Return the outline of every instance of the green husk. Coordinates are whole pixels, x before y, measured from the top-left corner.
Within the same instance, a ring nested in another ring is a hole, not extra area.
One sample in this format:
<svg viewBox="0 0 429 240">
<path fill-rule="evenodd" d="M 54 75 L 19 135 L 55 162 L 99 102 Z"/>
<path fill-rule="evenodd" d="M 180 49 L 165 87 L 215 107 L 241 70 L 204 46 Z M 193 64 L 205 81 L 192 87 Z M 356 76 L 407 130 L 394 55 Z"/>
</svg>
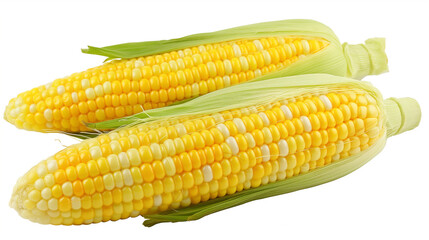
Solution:
<svg viewBox="0 0 429 240">
<path fill-rule="evenodd" d="M 385 48 L 384 39 L 380 38 L 376 38 L 367 40 L 366 44 L 352 45 L 345 43 L 342 45 L 332 30 L 328 27 L 316 21 L 302 19 L 286 20 L 253 24 L 214 32 L 196 34 L 180 38 L 167 40 L 126 43 L 103 47 L 98 47 L 90 46 L 86 49 L 82 49 L 82 52 L 89 54 L 94 54 L 108 57 L 108 60 L 119 58 L 124 59 L 153 55 L 205 44 L 243 39 L 251 39 L 264 37 L 287 36 L 313 37 L 323 39 L 330 43 L 327 47 L 316 53 L 299 60 L 293 64 L 282 70 L 253 80 L 254 81 L 271 78 L 303 74 L 318 73 L 326 73 L 339 76 L 347 76 L 352 78 L 359 79 L 368 74 L 379 74 L 388 71 L 387 64 L 387 58 L 383 48 Z"/>
<path fill-rule="evenodd" d="M 248 38 L 255 38 L 271 36 L 301 36 L 318 37 L 326 40 L 339 47 L 340 43 L 331 29 L 321 23 L 311 20 L 281 20 L 283 21 L 266 22 L 248 25 L 212 32 L 195 34 L 176 39 L 155 41 L 136 42 L 120 44 L 100 48 L 89 45 L 87 49 L 82 49 L 82 52 L 89 54 L 94 54 L 108 57 L 110 59 L 120 58 L 125 59 L 158 54 L 200 45 Z"/>
</svg>

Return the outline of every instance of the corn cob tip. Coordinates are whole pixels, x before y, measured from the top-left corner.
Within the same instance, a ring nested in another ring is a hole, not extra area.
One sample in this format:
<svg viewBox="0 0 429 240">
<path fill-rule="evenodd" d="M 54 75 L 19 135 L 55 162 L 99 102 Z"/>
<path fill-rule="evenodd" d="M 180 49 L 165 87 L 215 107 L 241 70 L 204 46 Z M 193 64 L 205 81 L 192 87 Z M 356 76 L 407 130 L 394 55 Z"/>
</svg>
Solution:
<svg viewBox="0 0 429 240">
<path fill-rule="evenodd" d="M 388 136 L 397 135 L 415 128 L 419 125 L 421 118 L 421 110 L 418 102 L 414 99 L 406 97 L 408 98 L 389 98 L 384 101 L 387 116 Z"/>
<path fill-rule="evenodd" d="M 385 38 L 370 38 L 365 41 L 365 44 L 350 45 L 346 43 L 343 44 L 343 49 L 344 53 L 347 63 L 347 75 L 352 78 L 361 79 L 368 75 L 375 75 L 383 73 L 388 71 L 388 60 L 387 56 L 385 52 Z"/>
<path fill-rule="evenodd" d="M 31 221 L 35 222 L 39 222 L 43 223 L 43 220 L 40 218 L 36 218 L 31 211 L 27 210 L 25 205 L 28 205 L 27 195 L 35 188 L 30 183 L 29 178 L 25 177 L 20 177 L 17 181 L 16 185 L 14 186 L 13 191 L 11 198 L 9 202 L 9 206 L 17 211 L 20 216 Z"/>
</svg>

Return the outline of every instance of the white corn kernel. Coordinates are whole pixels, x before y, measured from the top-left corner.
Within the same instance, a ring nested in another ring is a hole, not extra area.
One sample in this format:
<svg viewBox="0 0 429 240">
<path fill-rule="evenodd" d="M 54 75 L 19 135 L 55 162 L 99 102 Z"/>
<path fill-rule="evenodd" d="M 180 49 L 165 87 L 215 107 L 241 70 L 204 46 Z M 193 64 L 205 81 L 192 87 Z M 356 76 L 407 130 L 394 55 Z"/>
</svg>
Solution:
<svg viewBox="0 0 429 240">
<path fill-rule="evenodd" d="M 180 58 L 184 58 L 185 56 L 184 52 L 181 50 L 180 50 L 177 52 Z"/>
<path fill-rule="evenodd" d="M 269 119 L 265 113 L 263 112 L 261 112 L 257 114 L 261 117 L 261 118 L 264 124 L 264 126 L 269 126 L 270 124 Z"/>
<path fill-rule="evenodd" d="M 263 51 L 264 47 L 263 49 L 263 46 L 259 40 L 254 40 L 253 42 L 256 47 L 258 51 Z"/>
<path fill-rule="evenodd" d="M 303 49 L 303 53 L 305 54 L 309 54 L 310 52 L 310 47 L 308 41 L 304 39 L 305 40 L 301 40 L 302 47 Z"/>
<path fill-rule="evenodd" d="M 292 50 L 292 56 L 294 56 L 298 53 L 297 52 L 296 48 L 294 44 L 289 44 L 289 45 Z"/>
<path fill-rule="evenodd" d="M 263 51 L 262 52 L 264 59 L 265 64 L 267 67 L 270 63 L 271 65 L 271 57 L 268 51 L 265 50 Z"/>
<path fill-rule="evenodd" d="M 172 72 L 177 72 L 179 69 L 177 62 L 173 60 L 170 60 L 169 63 L 170 67 Z"/>
<path fill-rule="evenodd" d="M 102 157 L 102 152 L 100 147 L 98 146 L 94 146 L 89 149 L 91 157 L 95 160 Z"/>
<path fill-rule="evenodd" d="M 63 183 L 62 186 L 62 191 L 64 195 L 69 197 L 73 195 L 73 192 L 72 183 L 68 181 L 68 182 Z"/>
<path fill-rule="evenodd" d="M 49 200 L 47 204 L 48 204 L 48 206 L 49 210 L 54 211 L 58 210 L 58 199 L 53 198 Z"/>
<path fill-rule="evenodd" d="M 174 176 L 176 174 L 176 170 L 174 162 L 172 158 L 171 157 L 167 157 L 163 159 L 162 162 L 164 166 L 165 171 L 167 176 Z"/>
<path fill-rule="evenodd" d="M 36 205 L 39 210 L 44 211 L 48 210 L 48 208 L 47 201 L 43 199 L 41 200 L 36 204 L 38 205 Z"/>
<path fill-rule="evenodd" d="M 30 113 L 35 113 L 37 110 L 36 104 L 31 104 L 29 108 Z"/>
<path fill-rule="evenodd" d="M 261 183 L 262 185 L 266 185 L 269 181 L 269 180 L 268 176 L 264 176 L 263 178 L 262 176 Z"/>
<path fill-rule="evenodd" d="M 235 57 L 241 57 L 241 53 L 242 55 L 240 47 L 236 44 L 234 44 L 232 45 Z"/>
<path fill-rule="evenodd" d="M 262 160 L 263 161 L 265 162 L 270 160 L 270 151 L 268 145 L 265 144 L 261 146 Z"/>
<path fill-rule="evenodd" d="M 120 169 L 120 165 L 118 156 L 116 154 L 112 154 L 107 157 L 108 164 L 109 162 L 109 167 L 111 171 L 116 171 Z"/>
<path fill-rule="evenodd" d="M 175 127 L 179 137 L 180 137 L 184 136 L 187 132 L 187 131 L 184 125 L 180 123 L 180 124 L 175 125 L 174 127 Z"/>
<path fill-rule="evenodd" d="M 300 170 L 302 170 L 299 172 L 304 173 L 308 172 L 310 168 L 309 163 L 306 163 L 302 165 Z"/>
<path fill-rule="evenodd" d="M 234 118 L 233 121 L 237 128 L 239 133 L 243 134 L 246 133 L 246 128 L 243 121 L 239 118 Z"/>
<path fill-rule="evenodd" d="M 81 81 L 82 89 L 84 90 L 90 87 L 90 81 L 87 79 L 82 79 Z"/>
<path fill-rule="evenodd" d="M 231 86 L 230 77 L 227 75 L 223 77 L 224 85 L 226 87 L 227 87 Z"/>
<path fill-rule="evenodd" d="M 113 154 L 119 154 L 122 150 L 121 146 L 119 142 L 115 140 L 114 140 L 109 143 L 109 144 L 111 148 Z"/>
<path fill-rule="evenodd" d="M 233 155 L 237 155 L 239 151 L 239 148 L 235 138 L 231 136 L 226 139 L 226 143 L 228 144 L 231 149 L 231 151 Z"/>
<path fill-rule="evenodd" d="M 127 149 L 127 153 L 126 151 L 130 164 L 133 166 L 139 166 L 141 164 L 141 160 L 140 155 L 137 149 L 136 148 L 132 148 L 128 150 Z"/>
<path fill-rule="evenodd" d="M 283 112 L 286 118 L 287 119 L 291 120 L 293 117 L 293 115 L 291 111 L 288 106 L 284 105 L 283 104 L 280 108 Z"/>
<path fill-rule="evenodd" d="M 253 177 L 253 168 L 250 168 L 246 170 L 245 171 L 246 180 L 251 180 Z"/>
<path fill-rule="evenodd" d="M 344 149 L 344 142 L 340 140 L 340 142 L 339 140 L 336 144 L 336 154 L 337 154 L 341 153 Z"/>
<path fill-rule="evenodd" d="M 211 115 L 215 121 L 217 123 L 221 123 L 225 122 L 224 118 L 223 118 L 222 114 L 218 113 L 215 113 Z"/>
<path fill-rule="evenodd" d="M 159 144 L 157 143 L 152 143 L 150 146 L 151 152 L 152 150 L 153 158 L 156 160 L 161 160 L 162 158 L 162 152 Z"/>
<path fill-rule="evenodd" d="M 86 97 L 90 100 L 91 100 L 95 99 L 96 95 L 94 89 L 92 88 L 87 88 L 85 91 Z"/>
<path fill-rule="evenodd" d="M 108 81 L 107 81 L 103 83 L 103 90 L 106 95 L 111 94 L 112 92 L 111 83 Z"/>
<path fill-rule="evenodd" d="M 248 71 L 249 69 L 249 65 L 246 57 L 242 56 L 239 58 L 240 62 L 242 71 Z"/>
<path fill-rule="evenodd" d="M 191 85 L 192 91 L 192 97 L 196 97 L 199 96 L 200 92 L 199 88 L 199 84 L 197 83 L 195 83 Z"/>
<path fill-rule="evenodd" d="M 48 168 L 49 172 L 53 172 L 57 170 L 58 168 L 58 164 L 56 160 L 54 159 L 48 159 L 47 162 L 47 170 Z"/>
<path fill-rule="evenodd" d="M 118 188 L 122 188 L 124 186 L 124 182 L 122 174 L 120 171 L 117 171 L 113 173 L 114 182 L 116 187 Z"/>
<path fill-rule="evenodd" d="M 319 147 L 315 147 L 317 148 L 310 148 L 310 151 L 311 157 L 310 161 L 315 161 L 319 160 L 321 155 L 321 151 Z"/>
<path fill-rule="evenodd" d="M 209 182 L 213 180 L 213 174 L 212 169 L 210 165 L 205 165 L 202 170 L 203 175 L 204 179 L 204 182 Z"/>
<path fill-rule="evenodd" d="M 133 178 L 129 169 L 124 169 L 123 171 L 122 169 L 122 173 L 124 184 L 127 186 L 132 186 L 134 183 Z"/>
<path fill-rule="evenodd" d="M 40 177 L 44 177 L 48 172 L 46 165 L 44 163 L 40 163 L 39 165 L 38 163 L 37 169 L 37 173 Z"/>
<path fill-rule="evenodd" d="M 144 63 L 140 60 L 136 60 L 134 64 L 135 68 L 139 68 L 144 66 Z"/>
<path fill-rule="evenodd" d="M 200 45 L 199 47 L 198 45 L 198 49 L 202 54 L 202 52 L 206 52 L 206 49 L 204 45 Z"/>
<path fill-rule="evenodd" d="M 248 148 L 252 149 L 253 148 L 256 146 L 256 143 L 254 138 L 252 134 L 250 133 L 245 133 L 244 136 L 245 137 L 248 144 Z"/>
<path fill-rule="evenodd" d="M 280 180 L 284 180 L 286 177 L 286 171 L 281 172 L 277 173 L 277 179 Z"/>
<path fill-rule="evenodd" d="M 45 184 L 43 180 L 39 178 L 39 179 L 36 180 L 34 184 L 34 187 L 38 190 L 42 190 L 45 186 Z"/>
<path fill-rule="evenodd" d="M 77 92 L 72 92 L 71 95 L 73 103 L 78 103 L 79 101 L 78 95 Z"/>
<path fill-rule="evenodd" d="M 224 138 L 226 138 L 230 137 L 230 133 L 228 129 L 224 124 L 220 123 L 221 124 L 217 124 L 216 128 L 223 134 Z"/>
<path fill-rule="evenodd" d="M 104 96 L 104 92 L 103 87 L 102 85 L 98 85 L 94 87 L 95 94 L 97 97 L 101 97 Z"/>
<path fill-rule="evenodd" d="M 65 92 L 65 87 L 62 85 L 61 85 L 57 87 L 57 94 L 60 95 L 64 94 Z"/>
<path fill-rule="evenodd" d="M 178 69 L 182 70 L 186 68 L 186 66 L 183 60 L 183 59 L 180 58 L 176 60 L 176 61 L 178 68 Z"/>
<path fill-rule="evenodd" d="M 44 114 L 44 116 L 47 122 L 51 122 L 53 119 L 53 113 L 51 109 L 45 109 Z"/>
<path fill-rule="evenodd" d="M 320 96 L 319 97 L 319 98 L 323 103 L 325 107 L 326 110 L 328 111 L 332 109 L 332 104 L 328 97 L 326 95 L 322 95 Z"/>
<path fill-rule="evenodd" d="M 41 195 L 43 199 L 47 199 L 46 200 L 51 198 L 52 197 L 52 193 L 51 188 L 47 188 L 49 187 L 45 188 L 41 191 Z"/>
<path fill-rule="evenodd" d="M 225 70 L 225 75 L 229 75 L 233 72 L 232 65 L 230 61 L 231 60 L 226 59 L 223 61 Z"/>
<path fill-rule="evenodd" d="M 160 206 L 162 203 L 162 196 L 160 195 L 155 195 L 153 198 L 153 206 L 156 207 Z"/>
<path fill-rule="evenodd" d="M 60 212 L 61 211 L 55 210 L 49 210 L 51 211 L 47 211 L 47 213 L 50 217 L 55 218 L 59 217 L 61 215 Z M 49 201 L 48 204 L 49 206 Z"/>
<path fill-rule="evenodd" d="M 169 156 L 174 156 L 176 153 L 176 151 L 173 140 L 172 139 L 168 139 L 164 141 L 163 144 L 165 147 Z"/>
<path fill-rule="evenodd" d="M 283 172 L 287 170 L 287 162 L 286 158 L 282 157 L 281 156 L 278 160 L 279 164 L 279 172 Z"/>
<path fill-rule="evenodd" d="M 277 179 L 277 175 L 278 174 L 274 173 L 270 175 L 269 178 L 269 182 L 272 183 L 276 181 Z"/>
<path fill-rule="evenodd" d="M 122 152 L 118 154 L 119 162 L 121 166 L 122 169 L 129 168 L 130 166 L 130 162 L 128 156 L 125 152 Z"/>
<path fill-rule="evenodd" d="M 71 205 L 72 209 L 80 209 L 81 207 L 81 199 L 78 197 L 75 196 L 71 197 Z"/>
<path fill-rule="evenodd" d="M 44 177 L 44 182 L 47 187 L 52 187 L 55 183 L 55 179 L 53 175 L 53 174 L 50 173 L 48 174 Z"/>
<path fill-rule="evenodd" d="M 254 72 L 255 76 L 255 78 L 262 76 L 262 73 L 260 69 L 256 69 Z"/>
<path fill-rule="evenodd" d="M 312 130 L 312 126 L 310 121 L 308 117 L 306 116 L 301 116 L 300 119 L 303 124 L 304 128 L 304 131 L 307 132 L 311 132 Z"/>
<path fill-rule="evenodd" d="M 284 157 L 288 155 L 289 154 L 289 150 L 287 142 L 283 139 L 282 139 L 278 142 L 279 150 L 279 155 L 280 157 Z"/>
</svg>

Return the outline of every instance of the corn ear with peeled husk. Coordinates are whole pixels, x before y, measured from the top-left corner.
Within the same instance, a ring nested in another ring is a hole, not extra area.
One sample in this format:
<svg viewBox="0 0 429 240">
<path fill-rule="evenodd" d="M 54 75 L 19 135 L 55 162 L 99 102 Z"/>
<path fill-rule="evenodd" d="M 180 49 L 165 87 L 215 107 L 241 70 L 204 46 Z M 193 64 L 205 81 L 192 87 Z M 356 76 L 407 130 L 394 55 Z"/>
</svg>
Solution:
<svg viewBox="0 0 429 240">
<path fill-rule="evenodd" d="M 92 130 L 84 123 L 95 123 L 140 113 L 144 111 L 179 103 L 224 88 L 245 82 L 285 76 L 314 73 L 323 73 L 360 79 L 365 76 L 383 73 L 388 70 L 384 39 L 378 38 L 369 39 L 363 44 L 354 45 L 342 44 L 330 28 L 318 22 L 309 20 L 285 20 L 243 26 L 215 32 L 198 34 L 176 39 L 122 44 L 99 48 L 90 46 L 82 52 L 107 56 L 110 61 L 100 66 L 76 73 L 23 93 L 10 101 L 5 112 L 5 119 L 19 128 L 36 131 L 49 132 L 81 132 Z"/>
</svg>

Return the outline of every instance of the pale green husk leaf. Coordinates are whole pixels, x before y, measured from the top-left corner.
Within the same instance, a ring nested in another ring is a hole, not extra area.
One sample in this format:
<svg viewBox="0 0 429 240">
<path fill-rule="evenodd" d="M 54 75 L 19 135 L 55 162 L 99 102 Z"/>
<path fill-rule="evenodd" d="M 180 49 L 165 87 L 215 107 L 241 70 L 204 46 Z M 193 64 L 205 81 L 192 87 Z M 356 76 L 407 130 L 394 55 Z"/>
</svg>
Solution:
<svg viewBox="0 0 429 240">
<path fill-rule="evenodd" d="M 195 34 L 175 39 L 155 41 L 136 42 L 120 44 L 111 46 L 101 47 L 88 46 L 88 49 L 82 49 L 83 53 L 94 54 L 109 57 L 110 59 L 119 58 L 125 59 L 144 56 L 153 55 L 200 45 L 242 39 L 248 39 L 264 37 L 283 36 L 300 36 L 317 37 L 322 38 L 338 46 L 340 44 L 332 30 L 326 26 L 318 22 L 311 20 L 303 20 L 298 19 L 294 20 L 285 20 L 253 24 L 212 32 Z"/>
</svg>

